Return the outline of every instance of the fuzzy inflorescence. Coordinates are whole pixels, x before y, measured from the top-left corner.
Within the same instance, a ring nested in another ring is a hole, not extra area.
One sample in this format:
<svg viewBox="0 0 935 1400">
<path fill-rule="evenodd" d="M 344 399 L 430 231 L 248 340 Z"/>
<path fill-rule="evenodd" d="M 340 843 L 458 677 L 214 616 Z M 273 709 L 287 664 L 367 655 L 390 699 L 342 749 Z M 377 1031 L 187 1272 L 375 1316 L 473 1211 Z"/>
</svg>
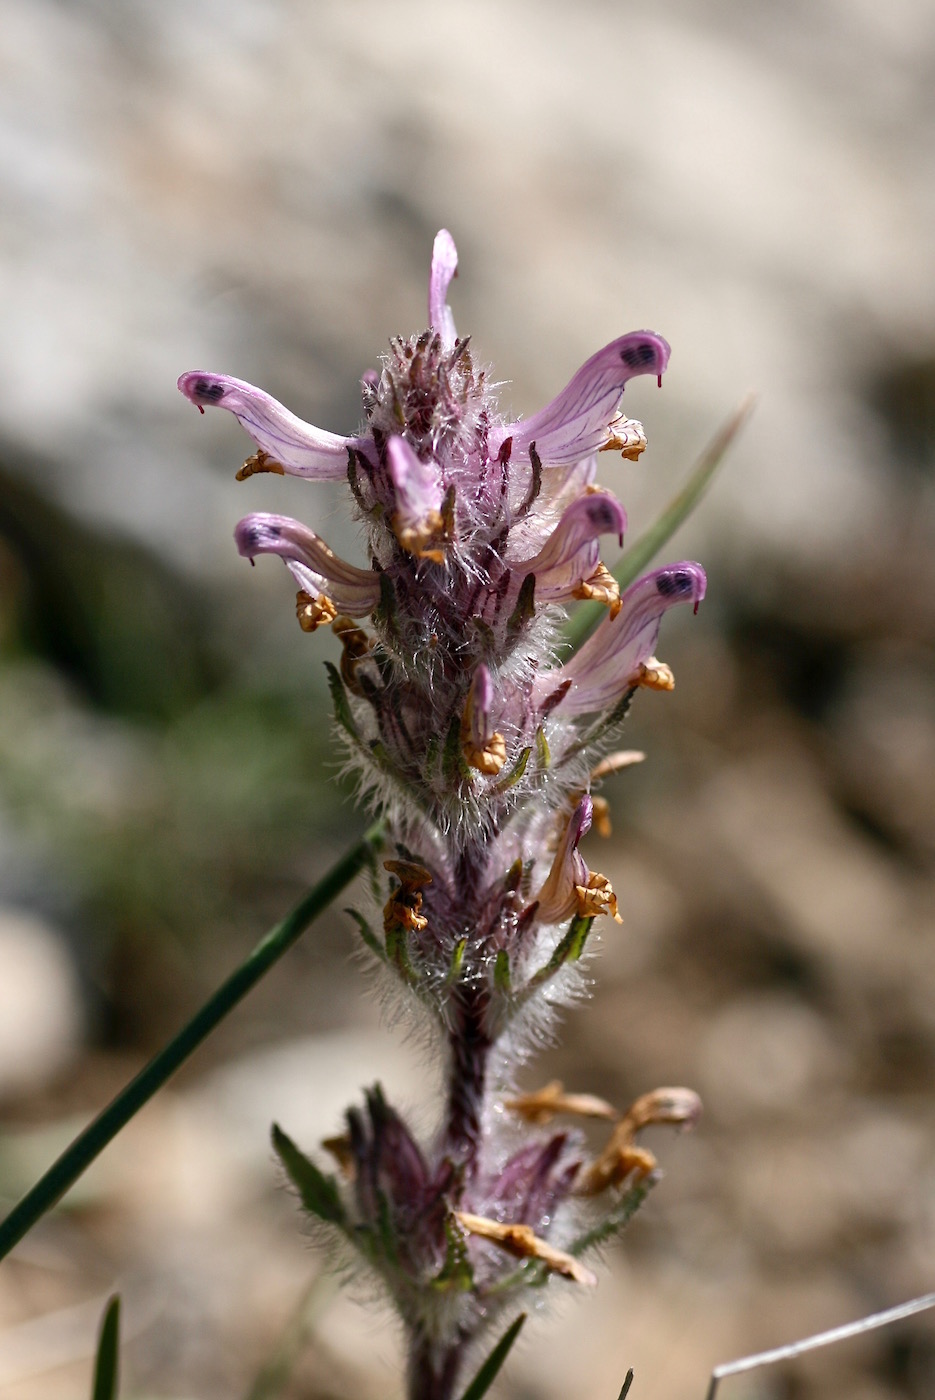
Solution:
<svg viewBox="0 0 935 1400">
<path fill-rule="evenodd" d="M 412 1400 L 444 1400 L 453 1394 L 466 1352 L 482 1331 L 553 1277 L 594 1282 L 580 1255 L 627 1221 L 655 1177 L 655 1161 L 635 1140 L 649 1122 L 691 1123 L 700 1105 L 687 1089 L 648 1093 L 624 1114 L 588 1095 L 566 1094 L 559 1085 L 517 1098 L 514 1075 L 532 1045 L 548 1037 L 558 1008 L 581 992 L 580 964 L 595 917 L 619 918 L 611 883 L 587 866 L 578 846 L 597 815 L 591 785 L 638 755 L 609 753 L 617 728 L 638 688 L 672 689 L 672 671 L 653 656 L 662 617 L 677 602 L 698 606 L 706 586 L 700 565 L 683 561 L 644 575 L 623 592 L 599 557 L 602 536 L 622 544 L 626 514 L 612 493 L 595 484 L 598 452 L 615 451 L 636 459 L 645 446 L 643 428 L 617 411 L 624 386 L 635 374 L 662 377 L 670 357 L 667 342 L 650 331 L 625 334 L 592 356 L 551 403 L 528 419 L 507 423 L 467 338 L 458 338 L 446 295 L 458 262 L 453 241 L 445 230 L 435 240 L 429 288 L 429 329 L 391 342 L 381 369 L 362 378 L 363 423 L 358 435 L 343 438 L 304 423 L 259 389 L 227 376 L 193 370 L 178 385 L 192 403 L 228 408 L 257 444 L 238 476 L 262 472 L 347 480 L 367 536 L 369 568 L 340 560 L 315 533 L 295 519 L 266 513 L 247 516 L 235 530 L 242 555 L 278 554 L 295 578 L 297 620 L 306 633 L 329 624 L 342 643 L 341 663 L 328 669 L 337 729 L 371 803 L 386 817 L 395 854 L 386 861 L 381 928 L 368 909 L 355 916 L 368 951 L 426 1012 L 445 1045 L 446 1100 L 433 1139 L 421 1142 L 376 1086 L 347 1115 L 346 1132 L 329 1144 L 340 1170 L 329 1177 L 280 1133 L 276 1144 L 307 1208 L 349 1241 L 384 1281 L 408 1329 Z M 607 615 L 577 653 L 560 664 L 558 641 L 564 606 L 582 598 L 602 602 Z M 590 1158 L 577 1131 L 550 1128 L 556 1115 L 605 1117 L 612 1125 L 605 1149 Z"/>
</svg>

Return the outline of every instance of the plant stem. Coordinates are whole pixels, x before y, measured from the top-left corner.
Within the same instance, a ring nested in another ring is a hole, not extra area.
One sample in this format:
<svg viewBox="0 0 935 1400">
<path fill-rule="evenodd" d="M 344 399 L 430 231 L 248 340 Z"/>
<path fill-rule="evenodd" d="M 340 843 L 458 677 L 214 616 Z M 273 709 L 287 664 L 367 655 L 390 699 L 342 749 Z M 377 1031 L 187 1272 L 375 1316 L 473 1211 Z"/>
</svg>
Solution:
<svg viewBox="0 0 935 1400">
<path fill-rule="evenodd" d="M 279 924 L 271 930 L 181 1030 L 98 1115 L 0 1223 L 0 1259 L 4 1258 L 35 1224 L 60 1199 L 119 1132 L 296 941 L 318 915 L 336 898 L 383 845 L 383 823 L 377 823 L 344 855 Z"/>
</svg>

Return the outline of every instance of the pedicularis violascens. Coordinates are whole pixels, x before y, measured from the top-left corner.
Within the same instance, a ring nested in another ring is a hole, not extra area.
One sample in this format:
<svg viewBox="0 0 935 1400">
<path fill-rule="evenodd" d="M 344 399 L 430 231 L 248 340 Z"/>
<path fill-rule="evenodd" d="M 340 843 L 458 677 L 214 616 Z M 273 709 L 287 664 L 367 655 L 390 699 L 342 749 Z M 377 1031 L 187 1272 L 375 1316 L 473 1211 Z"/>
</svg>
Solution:
<svg viewBox="0 0 935 1400">
<path fill-rule="evenodd" d="M 258 446 L 238 476 L 262 472 L 347 481 L 368 540 L 369 568 L 344 562 L 307 526 L 278 514 L 251 514 L 236 527 L 242 555 L 278 554 L 297 582 L 297 617 L 305 633 L 329 624 L 344 644 L 340 667 L 328 667 L 337 731 L 372 806 L 385 816 L 392 844 L 379 932 L 371 908 L 355 914 L 366 948 L 436 1029 L 445 1064 L 445 1096 L 431 1140 L 420 1141 L 376 1086 L 347 1115 L 345 1134 L 327 1144 L 338 1169 L 328 1176 L 276 1129 L 276 1146 L 308 1209 L 355 1249 L 384 1282 L 408 1330 L 410 1400 L 449 1400 L 459 1383 L 465 1357 L 490 1326 L 517 1314 L 530 1293 L 557 1277 L 585 1286 L 596 1281 L 580 1256 L 627 1222 L 655 1178 L 655 1159 L 634 1140 L 647 1123 L 693 1123 L 700 1103 L 688 1089 L 657 1089 L 620 1114 L 601 1100 L 553 1086 L 518 1096 L 514 1077 L 532 1050 L 552 1035 L 559 1007 L 583 996 L 582 960 L 595 917 L 618 918 L 611 883 L 586 865 L 578 844 L 593 822 L 606 824 L 606 805 L 590 795 L 593 783 L 641 755 L 611 752 L 616 732 L 638 688 L 671 689 L 672 671 L 653 654 L 665 610 L 703 598 L 706 576 L 698 563 L 679 562 L 648 573 L 622 593 L 598 555 L 601 536 L 623 540 L 626 512 L 611 492 L 595 484 L 599 452 L 636 458 L 646 445 L 642 427 L 617 411 L 625 384 L 636 375 L 663 376 L 670 353 L 665 339 L 645 330 L 621 336 L 593 355 L 552 402 L 529 419 L 506 423 L 466 338 L 458 338 L 446 295 L 458 261 L 446 230 L 435 239 L 429 286 L 429 330 L 392 341 L 380 369 L 362 377 L 363 427 L 345 438 L 308 426 L 259 389 L 231 377 L 193 370 L 178 385 L 192 403 L 227 408 Z M 563 604 L 596 598 L 607 615 L 577 653 L 560 663 Z M 577 1113 L 609 1120 L 608 1143 L 593 1157 L 574 1130 L 552 1128 L 552 1119 Z"/>
</svg>

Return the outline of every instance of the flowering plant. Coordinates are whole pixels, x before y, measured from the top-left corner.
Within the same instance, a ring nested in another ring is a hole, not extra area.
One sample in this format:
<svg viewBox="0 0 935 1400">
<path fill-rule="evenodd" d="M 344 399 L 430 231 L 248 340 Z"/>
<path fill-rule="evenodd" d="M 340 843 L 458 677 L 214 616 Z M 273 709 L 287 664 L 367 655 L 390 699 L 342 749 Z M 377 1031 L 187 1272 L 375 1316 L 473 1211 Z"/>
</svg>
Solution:
<svg viewBox="0 0 935 1400">
<path fill-rule="evenodd" d="M 705 592 L 705 571 L 692 561 L 667 565 L 621 588 L 599 557 L 602 536 L 623 540 L 627 515 L 613 494 L 595 483 L 598 454 L 617 451 L 634 460 L 646 446 L 642 426 L 617 411 L 625 384 L 636 375 L 663 377 L 670 347 L 646 330 L 620 336 L 591 357 L 550 404 L 528 419 L 505 423 L 485 370 L 476 366 L 468 338 L 458 337 L 446 296 L 458 263 L 453 239 L 443 230 L 435 240 L 429 284 L 428 330 L 391 343 L 380 370 L 362 377 L 363 428 L 347 438 L 308 426 L 260 389 L 227 376 L 193 370 L 178 385 L 194 404 L 231 410 L 257 445 L 237 476 L 261 472 L 348 481 L 367 538 L 369 568 L 343 561 L 307 526 L 278 514 L 251 514 L 235 530 L 242 555 L 279 554 L 297 583 L 296 611 L 303 632 L 329 624 L 342 643 L 340 666 L 328 668 L 337 729 L 364 796 L 383 817 L 393 849 L 380 895 L 353 915 L 372 960 L 432 1025 L 444 1064 L 445 1096 L 433 1137 L 421 1141 L 376 1084 L 346 1116 L 345 1132 L 325 1144 L 337 1167 L 326 1173 L 276 1127 L 273 1141 L 306 1209 L 381 1278 L 407 1329 L 410 1400 L 448 1400 L 459 1386 L 466 1357 L 484 1333 L 511 1315 L 515 1323 L 469 1393 L 482 1394 L 515 1332 L 526 1299 L 556 1276 L 583 1286 L 596 1282 L 581 1255 L 627 1223 L 657 1176 L 655 1160 L 635 1139 L 648 1123 L 692 1124 L 701 1106 L 688 1089 L 662 1089 L 646 1094 L 622 1114 L 600 1099 L 552 1084 L 534 1094 L 517 1093 L 516 1071 L 553 1032 L 557 1011 L 584 993 L 582 970 L 595 917 L 620 919 L 611 883 L 587 865 L 579 847 L 591 825 L 608 830 L 607 805 L 591 787 L 642 755 L 613 750 L 614 737 L 638 688 L 672 689 L 672 671 L 653 656 L 663 614 L 678 602 L 697 607 Z M 604 604 L 607 615 L 573 656 L 560 661 L 562 607 L 580 598 Z M 577 1114 L 611 1123 L 604 1150 L 591 1157 L 578 1132 L 551 1127 L 553 1118 Z"/>
</svg>

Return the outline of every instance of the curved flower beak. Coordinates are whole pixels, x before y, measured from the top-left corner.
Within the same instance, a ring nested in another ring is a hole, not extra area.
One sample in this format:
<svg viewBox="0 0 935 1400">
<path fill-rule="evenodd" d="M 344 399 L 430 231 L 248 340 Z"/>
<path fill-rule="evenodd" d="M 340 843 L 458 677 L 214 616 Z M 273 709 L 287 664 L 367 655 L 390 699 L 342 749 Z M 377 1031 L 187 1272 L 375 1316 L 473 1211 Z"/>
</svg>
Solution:
<svg viewBox="0 0 935 1400">
<path fill-rule="evenodd" d="M 288 517 L 258 512 L 239 521 L 234 533 L 239 553 L 252 561 L 259 554 L 276 554 L 285 560 L 301 588 L 314 598 L 322 594 L 335 604 L 340 612 L 357 617 L 370 613 L 377 605 L 380 596 L 379 579 L 375 572 L 362 570 L 335 555 L 315 533 L 299 522 Z"/>
<path fill-rule="evenodd" d="M 268 394 L 245 382 L 229 376 L 200 371 L 190 371 L 178 379 L 178 389 L 203 412 L 205 406 L 219 406 L 231 412 L 258 446 L 260 453 L 245 464 L 244 475 L 266 470 L 322 480 L 340 480 L 346 478 L 349 447 L 361 448 L 360 439 L 343 437 L 317 428 L 301 420 Z"/>
<path fill-rule="evenodd" d="M 434 241 L 429 283 L 428 307 L 430 327 L 439 333 L 444 349 L 453 349 L 457 336 L 453 315 L 447 303 L 447 293 L 450 283 L 457 274 L 458 256 L 452 235 L 445 229 L 441 229 Z"/>
<path fill-rule="evenodd" d="M 571 681 L 564 695 L 556 702 L 556 709 L 565 716 L 591 713 L 610 707 L 632 686 L 640 684 L 640 669 L 651 662 L 661 677 L 665 670 L 667 680 L 655 688 L 672 689 L 671 673 L 652 658 L 663 614 L 676 603 L 691 602 L 696 610 L 705 593 L 706 575 L 700 564 L 686 561 L 664 567 L 638 579 L 622 596 L 619 614 L 606 618 L 575 655 L 565 665 L 540 675 L 534 687 L 534 696 L 541 706 L 562 686 Z"/>
<path fill-rule="evenodd" d="M 520 579 L 533 572 L 536 578 L 535 595 L 537 602 L 559 602 L 579 596 L 581 586 L 591 580 L 600 567 L 598 539 L 603 534 L 616 534 L 621 545 L 628 518 L 621 504 L 608 491 L 588 490 L 567 508 L 544 546 L 536 556 L 528 561 L 511 566 L 515 577 Z"/>
<path fill-rule="evenodd" d="M 558 396 L 538 413 L 504 428 L 491 445 L 491 456 L 495 457 L 501 443 L 512 436 L 512 456 L 529 455 L 530 444 L 534 444 L 543 468 L 571 466 L 605 445 L 617 446 L 612 437 L 619 434 L 619 424 L 612 425 L 625 384 L 636 375 L 651 374 L 660 380 L 668 364 L 670 347 L 662 337 L 650 331 L 631 332 L 608 344 L 587 361 Z M 622 446 L 633 448 L 639 442 L 626 440 Z"/>
</svg>

